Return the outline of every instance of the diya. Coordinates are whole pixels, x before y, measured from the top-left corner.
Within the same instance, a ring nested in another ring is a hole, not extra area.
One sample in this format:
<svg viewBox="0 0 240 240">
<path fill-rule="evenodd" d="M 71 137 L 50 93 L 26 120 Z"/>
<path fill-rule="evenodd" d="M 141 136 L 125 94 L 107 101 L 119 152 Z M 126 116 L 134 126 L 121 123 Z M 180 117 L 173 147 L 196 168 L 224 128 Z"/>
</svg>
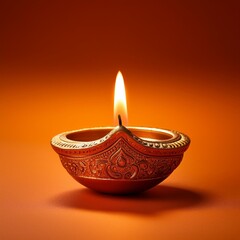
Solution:
<svg viewBox="0 0 240 240">
<path fill-rule="evenodd" d="M 114 128 L 110 127 L 89 128 L 66 132 L 59 134 L 52 138 L 51 143 L 53 148 L 59 156 L 63 166 L 73 178 L 83 185 L 89 188 L 100 192 L 114 194 L 125 194 L 141 192 L 149 189 L 157 185 L 165 179 L 175 170 L 182 160 L 184 152 L 189 148 L 190 140 L 188 136 L 180 132 L 163 129 L 140 127 L 124 127 L 122 124 L 121 114 L 118 114 L 118 126 Z"/>
</svg>

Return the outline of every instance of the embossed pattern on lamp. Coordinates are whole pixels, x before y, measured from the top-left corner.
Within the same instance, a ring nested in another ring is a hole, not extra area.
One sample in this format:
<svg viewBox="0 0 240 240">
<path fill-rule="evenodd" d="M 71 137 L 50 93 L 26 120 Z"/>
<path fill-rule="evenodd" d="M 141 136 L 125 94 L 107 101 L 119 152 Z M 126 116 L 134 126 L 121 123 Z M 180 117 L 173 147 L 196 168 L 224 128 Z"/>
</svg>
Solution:
<svg viewBox="0 0 240 240">
<path fill-rule="evenodd" d="M 120 71 L 117 76 L 115 88 L 114 110 L 115 122 L 118 120 L 118 126 L 114 128 L 112 127 L 103 127 L 83 129 L 62 133 L 52 138 L 51 143 L 54 150 L 59 154 L 62 164 L 71 176 L 84 186 L 100 192 L 115 194 L 124 194 L 141 192 L 154 187 L 165 179 L 175 170 L 182 160 L 184 152 L 186 151 L 190 143 L 189 137 L 182 133 L 163 129 L 136 127 L 123 127 L 121 116 L 123 116 L 124 122 L 127 122 L 127 109 L 125 91 L 123 79 Z"/>
</svg>

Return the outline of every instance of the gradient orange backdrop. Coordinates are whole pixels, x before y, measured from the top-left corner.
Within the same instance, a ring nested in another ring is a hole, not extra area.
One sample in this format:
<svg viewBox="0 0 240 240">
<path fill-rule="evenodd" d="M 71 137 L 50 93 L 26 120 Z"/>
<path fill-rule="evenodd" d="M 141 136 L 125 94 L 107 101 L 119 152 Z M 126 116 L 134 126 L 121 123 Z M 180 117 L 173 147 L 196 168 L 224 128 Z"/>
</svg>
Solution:
<svg viewBox="0 0 240 240">
<path fill-rule="evenodd" d="M 239 185 L 239 130 L 240 114 L 239 110 L 240 96 L 239 70 L 240 58 L 240 21 L 239 17 L 240 7 L 238 1 L 89 1 L 13 1 L 0 2 L 1 35 L 0 40 L 0 85 L 1 89 L 0 102 L 1 116 L 0 120 L 1 168 L 1 204 L 0 239 L 7 239 L 161 239 L 239 239 L 240 194 Z M 129 125 L 165 128 L 182 131 L 190 136 L 192 142 L 180 166 L 170 177 L 157 187 L 141 195 L 129 197 L 115 197 L 97 194 L 87 190 L 72 179 L 62 167 L 57 155 L 50 147 L 50 138 L 61 132 L 86 127 L 113 125 L 113 96 L 115 79 L 118 70 L 122 71 L 126 85 L 129 119 Z"/>
</svg>

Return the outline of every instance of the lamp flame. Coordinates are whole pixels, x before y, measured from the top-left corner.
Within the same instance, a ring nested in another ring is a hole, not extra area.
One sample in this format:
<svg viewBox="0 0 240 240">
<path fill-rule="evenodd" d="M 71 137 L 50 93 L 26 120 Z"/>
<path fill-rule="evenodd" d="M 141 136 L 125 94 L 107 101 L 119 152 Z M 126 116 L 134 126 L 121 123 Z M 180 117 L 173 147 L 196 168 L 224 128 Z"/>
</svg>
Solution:
<svg viewBox="0 0 240 240">
<path fill-rule="evenodd" d="M 121 72 L 119 71 L 117 75 L 115 84 L 114 101 L 114 124 L 117 125 L 118 123 L 118 115 L 120 115 L 123 123 L 125 125 L 127 125 L 128 121 L 127 107 L 126 98 L 125 88 L 124 84 L 124 80 Z"/>
</svg>

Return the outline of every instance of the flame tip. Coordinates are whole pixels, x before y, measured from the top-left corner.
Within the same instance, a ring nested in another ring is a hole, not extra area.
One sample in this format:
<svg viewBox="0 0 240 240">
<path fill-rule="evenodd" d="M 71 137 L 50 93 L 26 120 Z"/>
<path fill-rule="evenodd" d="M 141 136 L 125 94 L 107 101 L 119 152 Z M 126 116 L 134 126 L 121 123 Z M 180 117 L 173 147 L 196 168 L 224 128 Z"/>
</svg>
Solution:
<svg viewBox="0 0 240 240">
<path fill-rule="evenodd" d="M 122 74 L 120 70 L 119 70 L 117 74 L 117 76 L 122 76 Z"/>
</svg>

